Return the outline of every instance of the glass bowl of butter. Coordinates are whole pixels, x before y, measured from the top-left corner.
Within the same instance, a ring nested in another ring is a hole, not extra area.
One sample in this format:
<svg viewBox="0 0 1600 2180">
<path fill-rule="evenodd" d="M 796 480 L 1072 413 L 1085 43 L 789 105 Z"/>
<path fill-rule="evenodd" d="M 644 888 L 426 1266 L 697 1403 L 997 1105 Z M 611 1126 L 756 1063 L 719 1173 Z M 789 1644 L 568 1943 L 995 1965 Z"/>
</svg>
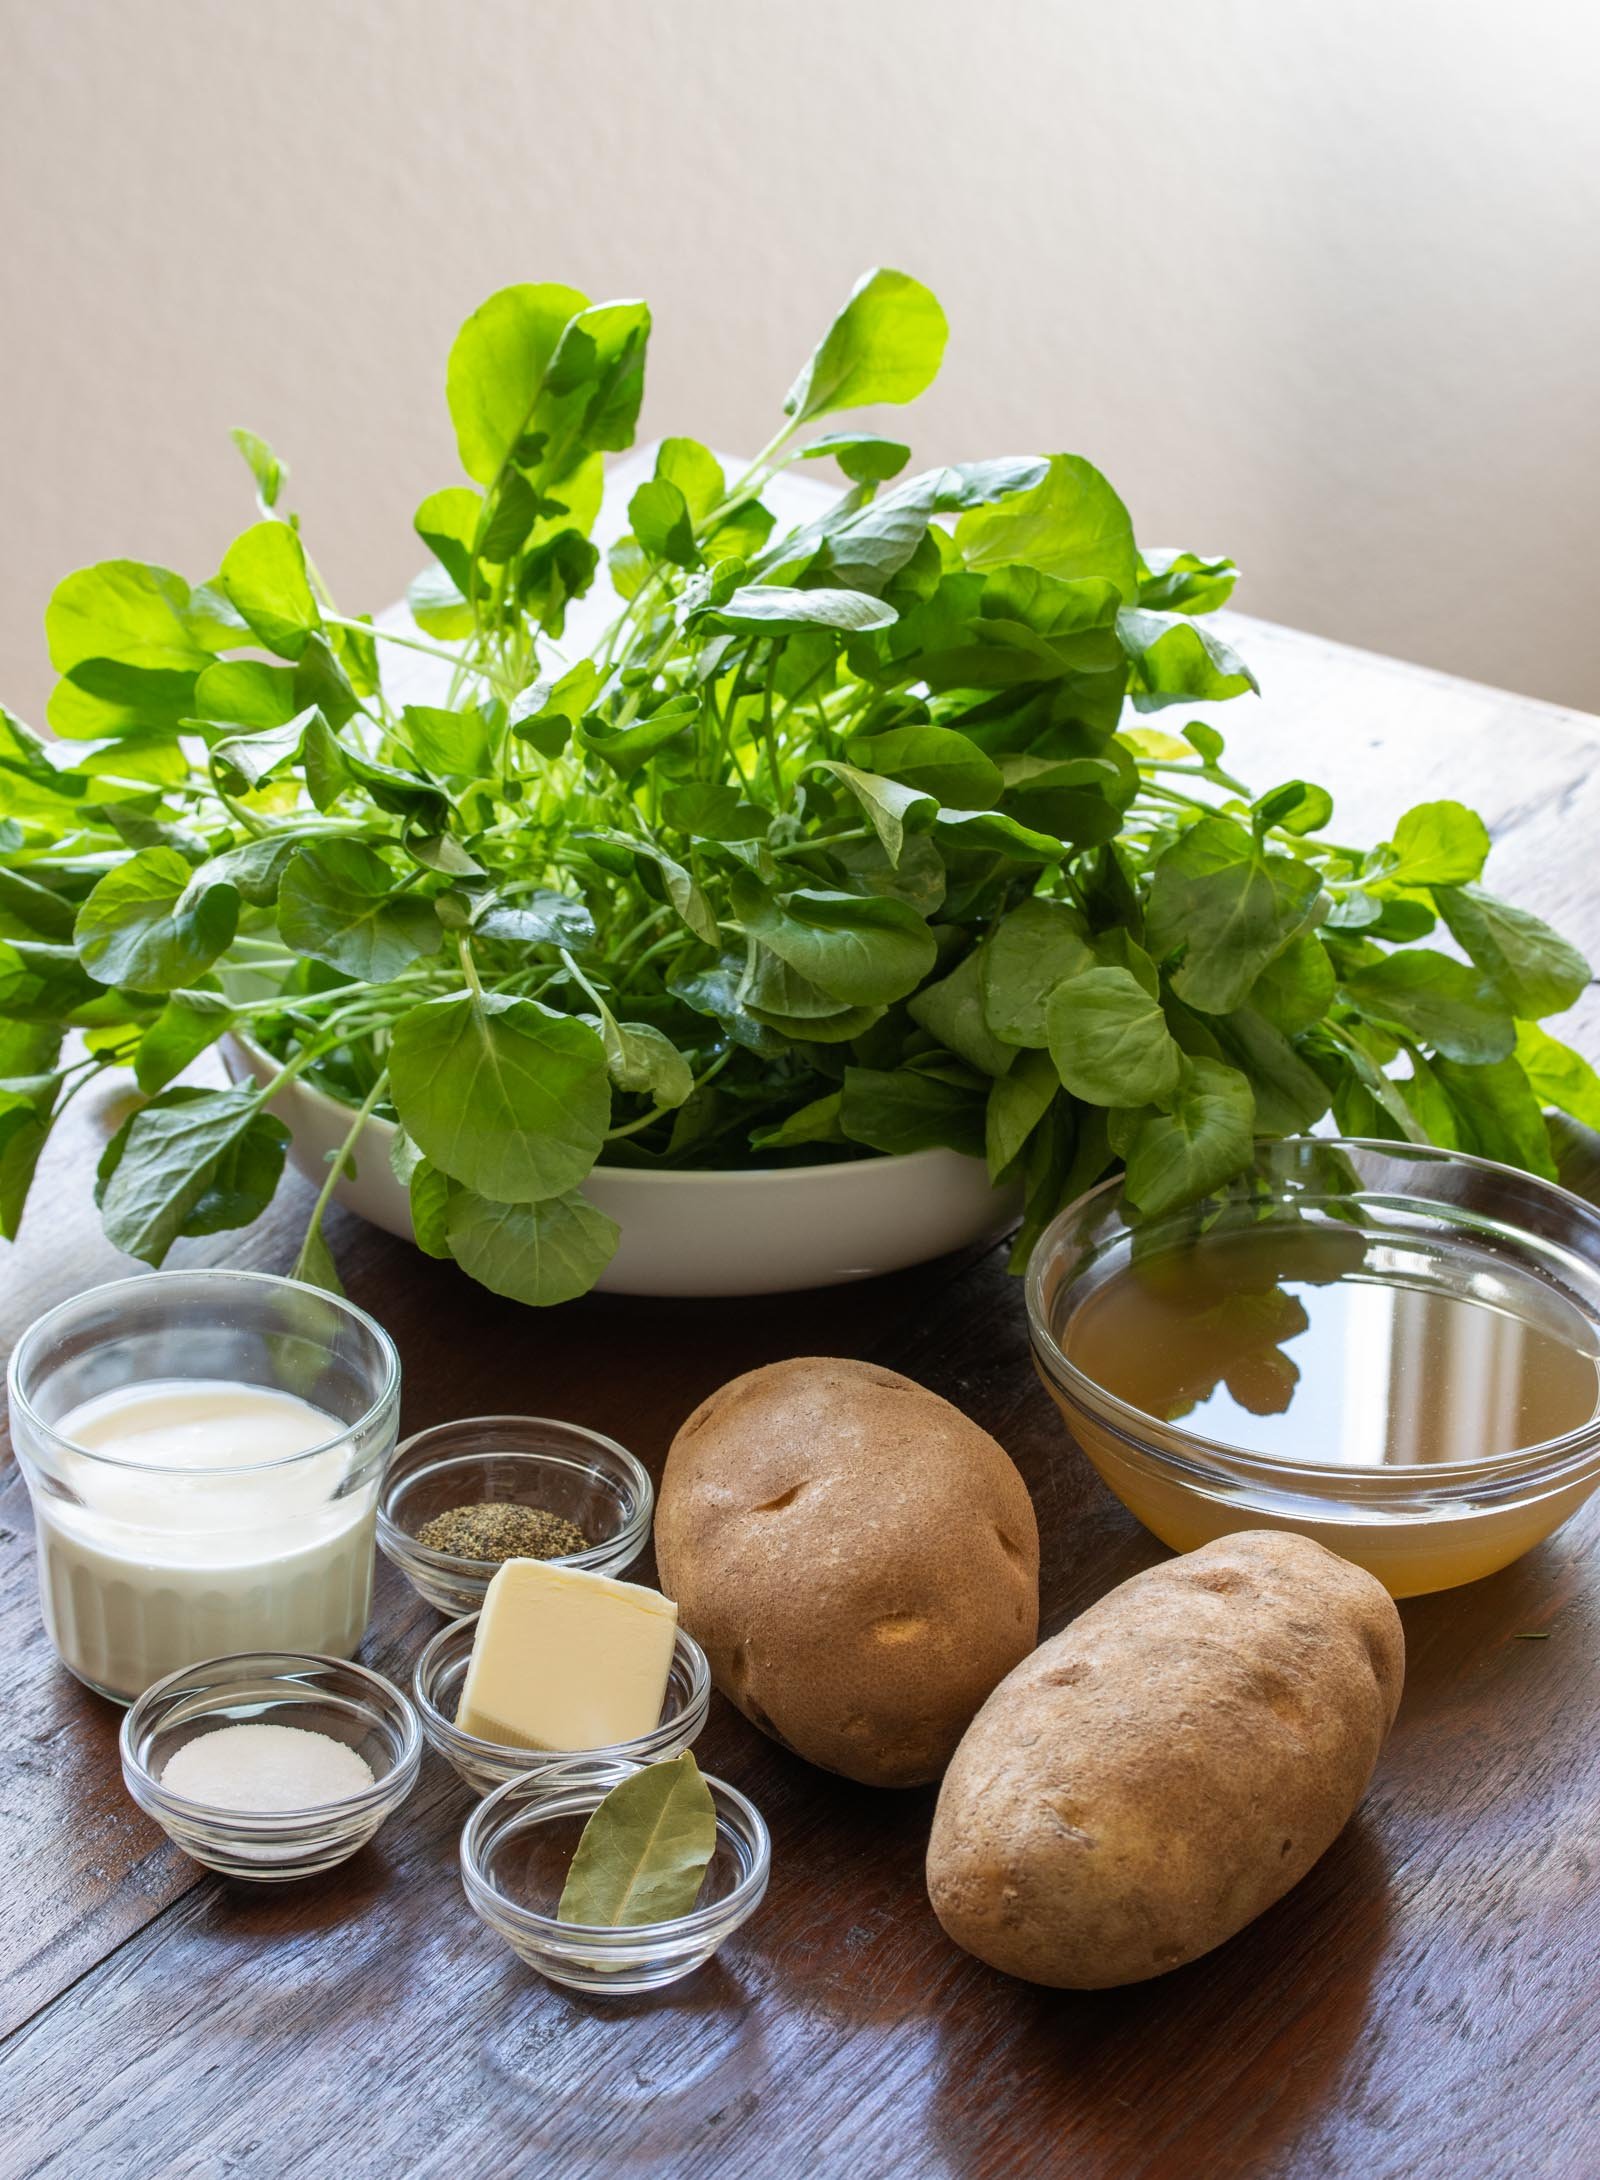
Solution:
<svg viewBox="0 0 1600 2180">
<path fill-rule="evenodd" d="M 584 1824 L 608 1793 L 640 1769 L 617 1750 L 567 1760 L 537 1775 L 509 1780 L 480 1802 L 463 1829 L 460 1852 L 463 1885 L 473 1911 L 523 1960 L 557 1985 L 597 1996 L 618 1997 L 650 1992 L 681 1979 L 708 1960 L 757 1908 L 767 1890 L 771 1851 L 767 1826 L 751 1801 L 721 1779 L 704 1774 L 716 1813 L 716 1844 L 694 1909 L 664 1922 L 610 1926 L 564 1922 L 557 1913 L 565 1881 Z"/>
<path fill-rule="evenodd" d="M 480 1796 L 512 1779 L 525 1779 L 589 1753 L 640 1764 L 677 1755 L 695 1741 L 706 1721 L 711 1691 L 710 1669 L 701 1647 L 681 1628 L 675 1628 L 658 1722 L 647 1732 L 597 1746 L 593 1751 L 563 1747 L 516 1745 L 469 1730 L 458 1722 L 481 1616 L 473 1614 L 440 1630 L 420 1656 L 414 1678 L 415 1703 L 427 1743 L 448 1760 L 466 1784 Z M 546 1723 L 556 1731 L 562 1730 L 568 1713 L 565 1704 Z M 605 1660 L 597 1645 L 586 1645 L 590 1659 L 604 1671 Z"/>
</svg>

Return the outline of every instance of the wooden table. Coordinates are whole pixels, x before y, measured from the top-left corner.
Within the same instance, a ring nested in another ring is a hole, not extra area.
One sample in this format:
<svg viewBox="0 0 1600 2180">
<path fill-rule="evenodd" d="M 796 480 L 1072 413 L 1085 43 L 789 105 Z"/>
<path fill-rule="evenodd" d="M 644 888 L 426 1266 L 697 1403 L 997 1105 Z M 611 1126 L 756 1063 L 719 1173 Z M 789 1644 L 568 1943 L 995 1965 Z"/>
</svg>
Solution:
<svg viewBox="0 0 1600 2180">
<path fill-rule="evenodd" d="M 716 1701 L 699 1754 L 756 1798 L 774 1834 L 773 1882 L 763 1909 L 713 1965 L 654 2001 L 585 2003 L 543 1984 L 473 1919 L 456 1875 L 467 1792 L 439 1759 L 375 1844 L 342 1870 L 300 1888 L 231 1888 L 188 1863 L 122 1792 L 116 1713 L 56 1667 L 38 1623 L 28 1498 L 13 1467 L 0 1488 L 0 1625 L 10 1686 L 0 1750 L 0 2173 L 77 2179 L 486 2180 L 509 2173 L 899 2180 L 1070 2172 L 1080 2180 L 1312 2174 L 1364 2180 L 1594 2180 L 1600 2146 L 1600 1499 L 1548 1545 L 1491 1581 L 1405 1606 L 1411 1672 L 1399 1723 L 1365 1808 L 1289 1898 L 1216 1954 L 1152 1984 L 1100 1995 L 1053 1994 L 1006 1980 L 953 1949 L 930 1916 L 921 1879 L 931 1793 L 873 1793 L 806 1768 Z M 1161 1554 L 1067 1444 L 1028 1363 L 1021 1296 L 995 1252 L 852 1289 L 779 1300 L 668 1305 L 599 1297 L 541 1316 L 497 1302 L 455 1272 L 345 1218 L 331 1232 L 351 1292 L 390 1326 L 406 1365 L 404 1428 L 496 1408 L 565 1414 L 619 1436 L 657 1470 L 676 1423 L 721 1379 L 766 1359 L 808 1351 L 877 1357 L 919 1377 L 991 1428 L 1021 1464 L 1040 1510 L 1047 1632 Z M 1341 827 L 1380 836 L 1406 801 L 1448 792 L 1478 803 L 1499 838 L 1490 873 L 1600 956 L 1600 723 L 1269 627 L 1238 623 L 1268 690 L 1252 721 L 1227 708 L 1239 765 L 1259 781 L 1311 772 L 1339 794 Z M 88 1204 L 88 1163 L 115 1112 L 109 1100 L 54 1148 L 19 1247 L 0 1264 L 0 1337 L 73 1290 L 132 1268 L 105 1245 Z M 309 1196 L 296 1182 L 255 1230 L 185 1247 L 181 1260 L 286 1269 Z M 367 1660 L 402 1681 L 435 1619 L 382 1562 Z M 1564 1033 L 1600 1050 L 1592 1008 Z"/>
</svg>

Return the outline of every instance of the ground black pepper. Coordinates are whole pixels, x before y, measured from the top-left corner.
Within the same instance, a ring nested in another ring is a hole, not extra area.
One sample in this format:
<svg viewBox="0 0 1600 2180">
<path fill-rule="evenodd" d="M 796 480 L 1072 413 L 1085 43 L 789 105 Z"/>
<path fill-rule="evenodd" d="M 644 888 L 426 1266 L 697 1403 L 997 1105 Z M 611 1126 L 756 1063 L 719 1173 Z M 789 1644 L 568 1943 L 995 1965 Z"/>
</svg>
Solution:
<svg viewBox="0 0 1600 2180">
<path fill-rule="evenodd" d="M 586 1551 L 589 1539 L 572 1521 L 543 1509 L 510 1502 L 485 1502 L 453 1508 L 431 1518 L 417 1532 L 417 1542 L 428 1548 L 486 1562 L 501 1562 L 514 1558 L 552 1559 Z"/>
</svg>

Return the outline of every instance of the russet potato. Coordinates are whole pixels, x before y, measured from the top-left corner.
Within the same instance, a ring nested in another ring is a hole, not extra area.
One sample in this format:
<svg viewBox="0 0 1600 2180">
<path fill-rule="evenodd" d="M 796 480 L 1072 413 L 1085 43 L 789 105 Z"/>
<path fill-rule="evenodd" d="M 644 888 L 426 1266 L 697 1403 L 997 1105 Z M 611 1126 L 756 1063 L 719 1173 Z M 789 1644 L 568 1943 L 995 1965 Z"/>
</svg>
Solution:
<svg viewBox="0 0 1600 2180">
<path fill-rule="evenodd" d="M 961 1742 L 942 1783 L 927 1858 L 928 1891 L 938 1918 L 954 1941 L 992 1966 L 1042 1984 L 1089 1989 L 1143 1980 L 1194 1959 L 1231 1936 L 1290 1889 L 1329 1846 L 1361 1800 L 1394 1717 L 1404 1677 L 1404 1638 L 1393 1602 L 1375 1578 L 1303 1536 L 1262 1530 L 1232 1535 L 1129 1579 L 1029 1656 L 992 1693 Z"/>
<path fill-rule="evenodd" d="M 1034 1511 L 1023 1479 L 996 1441 L 953 1406 L 903 1375 L 862 1361 L 800 1357 L 749 1372 L 714 1392 L 685 1422 L 671 1445 L 656 1508 L 655 1539 L 662 1586 L 708 1656 L 716 1685 L 760 1728 L 811 1762 L 868 1784 L 910 1786 L 936 1779 L 980 1703 L 1037 1640 L 1039 1550 Z"/>
</svg>

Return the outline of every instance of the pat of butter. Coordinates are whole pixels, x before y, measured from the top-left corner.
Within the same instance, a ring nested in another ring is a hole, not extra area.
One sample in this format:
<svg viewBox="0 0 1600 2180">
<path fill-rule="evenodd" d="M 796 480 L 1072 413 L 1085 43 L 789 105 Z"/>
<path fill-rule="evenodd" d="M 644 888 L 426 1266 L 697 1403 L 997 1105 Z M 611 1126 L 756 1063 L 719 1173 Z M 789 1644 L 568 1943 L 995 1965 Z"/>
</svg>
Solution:
<svg viewBox="0 0 1600 2180">
<path fill-rule="evenodd" d="M 515 1558 L 504 1563 L 489 1582 L 455 1722 L 463 1731 L 502 1746 L 581 1751 L 629 1741 L 653 1729 L 659 1721 L 672 1659 L 677 1619 L 677 1605 L 649 1588 L 539 1560 Z"/>
</svg>

